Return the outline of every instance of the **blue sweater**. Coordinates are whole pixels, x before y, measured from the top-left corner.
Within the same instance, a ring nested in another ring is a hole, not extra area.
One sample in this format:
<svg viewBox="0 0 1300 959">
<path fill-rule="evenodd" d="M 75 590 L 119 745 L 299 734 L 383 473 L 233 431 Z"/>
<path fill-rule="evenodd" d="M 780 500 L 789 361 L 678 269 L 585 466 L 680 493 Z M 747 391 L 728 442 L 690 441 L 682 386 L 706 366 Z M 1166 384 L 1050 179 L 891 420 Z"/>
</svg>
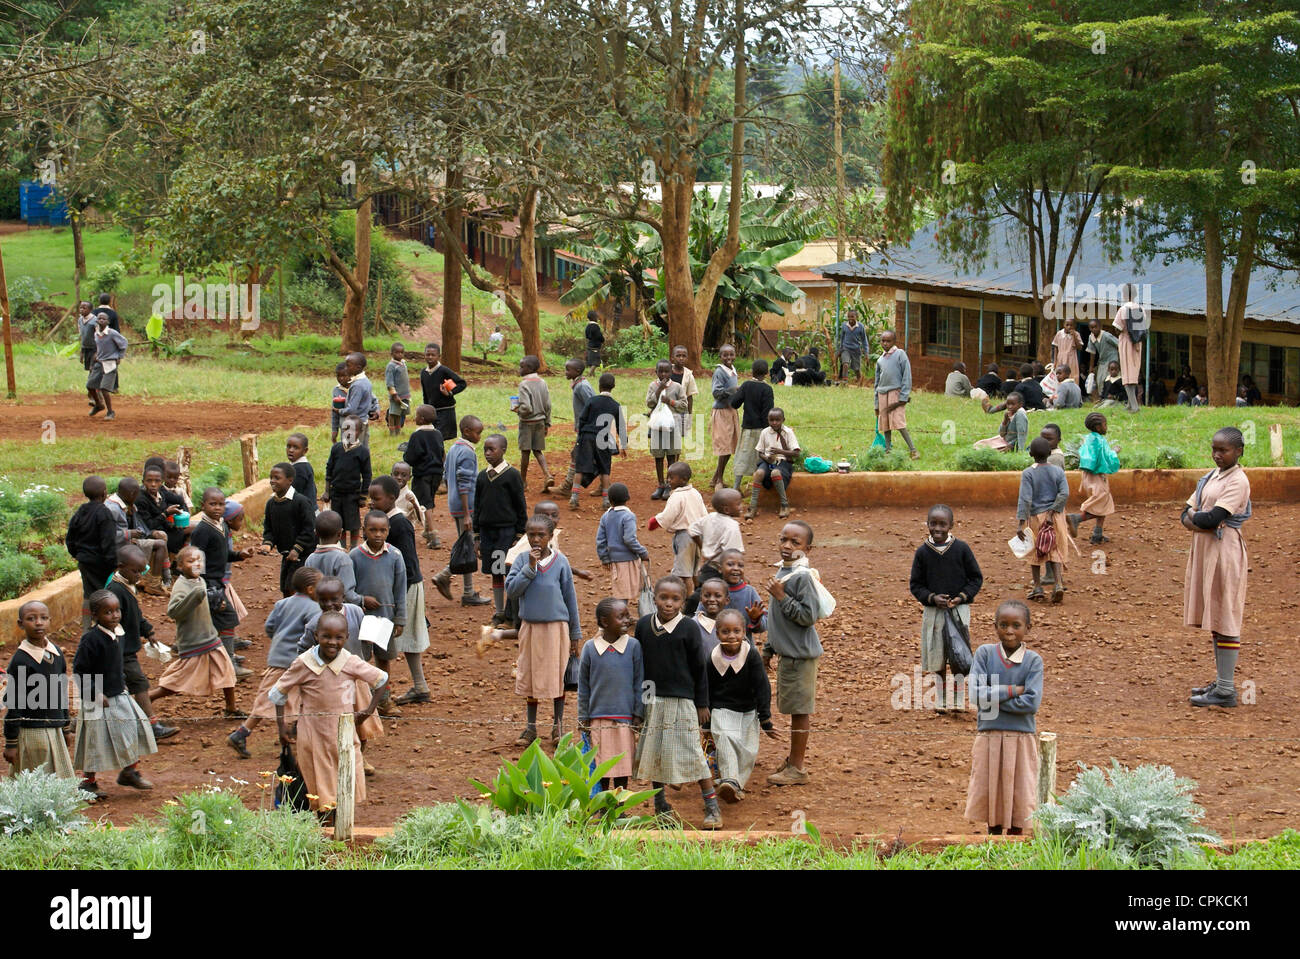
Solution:
<svg viewBox="0 0 1300 959">
<path fill-rule="evenodd" d="M 580 657 L 578 689 L 578 719 L 581 724 L 593 718 L 628 720 L 642 717 L 644 713 L 641 691 L 644 677 L 642 646 L 634 637 L 628 636 L 625 650 L 621 655 L 615 648 L 608 648 L 602 655 L 597 652 L 595 640 L 590 640 L 583 646 Z"/>
<path fill-rule="evenodd" d="M 359 637 L 359 632 L 365 613 L 361 606 L 346 602 L 341 611 L 347 619 L 348 637 L 344 647 L 353 654 L 366 658 Z M 315 614 L 306 622 L 297 649 L 299 655 L 317 644 L 316 629 L 323 611 L 318 608 Z"/>
<path fill-rule="evenodd" d="M 321 610 L 316 601 L 309 596 L 295 593 L 276 602 L 266 621 L 265 628 L 271 643 L 267 653 L 267 667 L 287 669 L 300 652 L 299 645 L 307 622 L 319 617 Z"/>
<path fill-rule="evenodd" d="M 525 553 L 516 557 L 506 578 L 506 595 L 518 599 L 519 619 L 524 622 L 542 623 L 568 621 L 570 641 L 581 640 L 582 636 L 577 602 L 571 568 L 567 559 L 563 554 L 553 550 L 554 558 L 545 569 L 539 568 L 535 570 L 530 566 L 530 553 Z"/>
<path fill-rule="evenodd" d="M 883 394 L 893 390 L 899 390 L 899 401 L 905 401 L 909 399 L 912 383 L 910 362 L 905 352 L 896 347 L 893 351 L 881 355 L 877 362 L 875 384 L 876 394 Z"/>
<path fill-rule="evenodd" d="M 111 361 L 118 361 L 124 357 L 128 345 L 126 339 L 118 332 L 108 327 L 104 334 L 96 336 L 96 360 L 100 362 Z"/>
<path fill-rule="evenodd" d="M 354 548 L 349 555 L 353 563 L 358 593 L 376 598 L 380 604 L 371 614 L 389 619 L 396 625 L 406 625 L 406 607 L 407 573 L 402 554 L 396 547 L 386 543 L 384 552 L 377 557 L 369 553 L 361 546 Z"/>
<path fill-rule="evenodd" d="M 725 409 L 730 407 L 730 400 L 739 386 L 738 377 L 735 370 L 719 365 L 713 373 L 711 389 L 714 400 L 713 409 Z"/>
<path fill-rule="evenodd" d="M 1034 733 L 1036 729 L 1035 715 L 1041 703 L 1043 687 L 1043 662 L 1036 652 L 1026 649 L 1022 663 L 1011 663 L 1002 656 L 999 642 L 982 645 L 975 653 L 968 683 L 970 699 L 977 707 L 977 731 L 993 730 Z M 1024 693 L 1013 697 L 1008 694 L 1011 686 L 1024 686 Z"/>
<path fill-rule="evenodd" d="M 372 409 L 378 409 L 378 405 L 373 392 L 373 386 L 367 377 L 362 372 L 350 384 L 347 391 L 346 404 L 340 412 L 340 421 L 348 416 L 357 416 L 364 424 L 367 420 Z"/>
<path fill-rule="evenodd" d="M 468 518 L 473 512 L 475 487 L 478 474 L 478 456 L 475 447 L 464 440 L 457 440 L 446 447 L 443 472 L 447 482 L 447 503 L 450 514 L 454 517 Z"/>
<path fill-rule="evenodd" d="M 840 351 L 849 350 L 865 351 L 867 347 L 867 336 L 865 327 L 860 323 L 855 326 L 851 326 L 846 323 L 840 329 L 840 343 L 839 347 Z"/>
<path fill-rule="evenodd" d="M 637 518 L 629 508 L 611 508 L 605 512 L 599 521 L 596 538 L 597 555 L 602 563 L 614 563 L 648 559 L 648 551 L 637 539 Z"/>
<path fill-rule="evenodd" d="M 761 596 L 754 587 L 746 582 L 742 582 L 739 586 L 728 586 L 728 608 L 739 610 L 746 618 L 747 637 L 752 637 L 753 633 L 766 632 L 768 614 L 765 612 L 756 623 L 750 622 L 747 611 L 748 607 L 761 600 Z"/>
<path fill-rule="evenodd" d="M 347 550 L 336 544 L 319 547 L 304 559 L 304 565 L 321 573 L 323 578 L 337 578 L 343 583 L 345 603 L 361 604 L 361 595 L 357 592 L 356 579 L 353 562 Z"/>
<path fill-rule="evenodd" d="M 1058 467 L 1051 464 L 1033 464 L 1022 472 L 1017 509 L 1017 520 L 1026 520 L 1030 517 L 1049 511 L 1061 511 L 1068 501 L 1069 491 L 1065 473 Z"/>
</svg>

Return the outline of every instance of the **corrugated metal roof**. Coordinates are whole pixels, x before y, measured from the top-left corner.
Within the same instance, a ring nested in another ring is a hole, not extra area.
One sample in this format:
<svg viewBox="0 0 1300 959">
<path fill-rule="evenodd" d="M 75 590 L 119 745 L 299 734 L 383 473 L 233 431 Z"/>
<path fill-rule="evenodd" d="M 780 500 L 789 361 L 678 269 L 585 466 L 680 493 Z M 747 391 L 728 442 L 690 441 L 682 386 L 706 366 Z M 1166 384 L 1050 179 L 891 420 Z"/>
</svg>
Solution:
<svg viewBox="0 0 1300 959">
<path fill-rule="evenodd" d="M 995 295 L 1032 300 L 1023 235 L 1008 216 L 991 224 L 987 256 L 977 269 L 960 269 L 940 253 L 933 224 L 918 230 L 907 246 L 893 246 L 864 260 L 851 259 L 815 269 L 827 278 L 840 282 L 875 283 L 905 287 L 940 287 L 976 295 Z M 1078 286 L 1121 285 L 1128 282 L 1150 286 L 1149 306 L 1154 310 L 1202 318 L 1205 314 L 1205 271 L 1201 259 L 1151 260 L 1136 268 L 1129 268 L 1134 237 L 1127 230 L 1121 235 L 1119 260 L 1110 260 L 1102 243 L 1099 216 L 1092 217 L 1071 270 L 1076 295 L 1065 295 L 1066 302 L 1106 302 L 1079 293 Z M 1259 266 L 1252 272 L 1246 319 L 1300 324 L 1300 282 L 1292 275 Z M 1225 269 L 1223 297 L 1227 305 L 1229 270 Z"/>
</svg>

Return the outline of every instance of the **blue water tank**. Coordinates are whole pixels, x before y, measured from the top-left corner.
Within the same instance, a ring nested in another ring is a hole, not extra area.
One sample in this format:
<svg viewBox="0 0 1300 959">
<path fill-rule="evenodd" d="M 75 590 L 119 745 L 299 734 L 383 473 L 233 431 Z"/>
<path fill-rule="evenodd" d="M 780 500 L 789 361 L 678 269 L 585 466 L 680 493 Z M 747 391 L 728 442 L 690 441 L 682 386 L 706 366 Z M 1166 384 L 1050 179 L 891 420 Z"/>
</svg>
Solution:
<svg viewBox="0 0 1300 959">
<path fill-rule="evenodd" d="M 67 225 L 69 220 L 66 202 L 58 196 L 54 187 L 37 181 L 20 181 L 20 218 L 30 225 Z"/>
</svg>

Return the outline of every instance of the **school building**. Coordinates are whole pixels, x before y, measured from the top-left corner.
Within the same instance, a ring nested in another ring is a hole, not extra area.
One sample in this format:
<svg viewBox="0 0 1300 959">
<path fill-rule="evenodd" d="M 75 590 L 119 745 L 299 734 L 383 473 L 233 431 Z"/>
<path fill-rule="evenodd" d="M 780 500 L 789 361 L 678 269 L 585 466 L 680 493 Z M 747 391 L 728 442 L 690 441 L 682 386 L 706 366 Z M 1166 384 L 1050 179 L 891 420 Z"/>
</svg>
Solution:
<svg viewBox="0 0 1300 959">
<path fill-rule="evenodd" d="M 987 257 L 979 267 L 956 268 L 940 254 L 933 224 L 918 230 L 909 245 L 886 248 L 864 260 L 852 259 L 816 268 L 815 272 L 831 283 L 876 285 L 892 291 L 898 342 L 908 353 L 917 387 L 941 390 L 955 360 L 963 360 L 973 381 L 994 361 L 1003 370 L 1037 358 L 1039 344 L 1023 234 L 1007 217 L 990 224 Z M 1159 378 L 1168 388 L 1187 365 L 1202 385 L 1206 383 L 1205 271 L 1201 259 L 1133 263 L 1131 237 L 1122 231 L 1117 258 L 1110 258 L 1103 247 L 1100 218 L 1092 217 L 1070 274 L 1055 299 L 1052 316 L 1076 318 L 1085 333 L 1088 317 L 1108 325 L 1121 301 L 1119 292 L 1127 282 L 1137 286 L 1137 301 L 1151 313 L 1151 333 L 1144 351 L 1148 388 Z M 1300 400 L 1300 284 L 1294 276 L 1259 266 L 1251 274 L 1240 361 L 1240 374 L 1252 376 L 1266 403 L 1296 405 Z M 1224 301 L 1226 306 L 1228 277 L 1225 269 Z"/>
</svg>

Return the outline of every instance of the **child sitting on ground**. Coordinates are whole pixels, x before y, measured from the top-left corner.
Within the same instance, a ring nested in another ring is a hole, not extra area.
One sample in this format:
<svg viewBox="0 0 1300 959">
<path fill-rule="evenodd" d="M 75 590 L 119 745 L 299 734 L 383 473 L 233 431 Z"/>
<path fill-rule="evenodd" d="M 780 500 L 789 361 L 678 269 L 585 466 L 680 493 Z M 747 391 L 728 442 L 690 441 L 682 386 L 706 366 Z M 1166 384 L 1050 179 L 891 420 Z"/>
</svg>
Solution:
<svg viewBox="0 0 1300 959">
<path fill-rule="evenodd" d="M 627 486 L 621 482 L 609 486 L 608 495 L 611 506 L 601 517 L 596 534 L 596 552 L 601 562 L 610 572 L 610 594 L 612 598 L 631 602 L 639 597 L 644 566 L 649 557 L 648 551 L 639 541 L 637 535 L 637 518 L 627 505 L 630 496 Z"/>
<path fill-rule="evenodd" d="M 70 727 L 67 663 L 63 652 L 48 639 L 51 619 L 48 607 L 39 601 L 29 601 L 19 606 L 17 619 L 24 636 L 7 667 L 7 709 L 4 721 L 4 760 L 10 764 L 12 775 L 28 770 L 38 770 L 65 779 L 75 779 L 75 771 L 69 751 L 74 739 Z M 31 693 L 41 689 L 39 698 Z"/>
<path fill-rule="evenodd" d="M 694 589 L 695 568 L 697 564 L 697 550 L 690 533 L 690 527 L 697 520 L 704 518 L 707 514 L 701 494 L 690 483 L 692 472 L 690 466 L 684 461 L 680 460 L 668 467 L 667 476 L 671 492 L 662 511 L 648 521 L 648 529 L 652 530 L 662 528 L 672 535 L 672 545 L 674 556 L 672 574 L 682 579 L 688 594 Z"/>
<path fill-rule="evenodd" d="M 759 729 L 772 739 L 778 739 L 772 723 L 770 706 L 771 694 L 770 684 L 757 649 L 746 638 L 746 615 L 728 607 L 719 613 L 716 621 L 717 643 L 709 652 L 706 672 L 709 683 L 709 722 L 704 728 L 711 742 L 718 770 L 717 794 L 722 799 L 732 804 L 744 798 L 744 788 L 752 774 L 759 747 Z"/>
<path fill-rule="evenodd" d="M 249 758 L 246 742 L 248 737 L 262 720 L 275 719 L 273 705 L 269 699 L 269 692 L 300 652 L 298 647 L 308 622 L 320 616 L 321 608 L 318 604 L 315 591 L 322 578 L 318 570 L 305 567 L 293 573 L 291 584 L 294 593 L 277 601 L 265 623 L 265 631 L 270 640 L 267 661 L 252 709 L 241 725 L 228 736 L 227 742 L 241 758 Z"/>
<path fill-rule="evenodd" d="M 168 558 L 168 573 L 175 562 L 174 556 L 184 544 L 188 531 L 188 526 L 184 525 L 178 529 L 175 524 L 176 517 L 182 513 L 184 506 L 177 498 L 168 496 L 164 490 L 163 482 L 164 470 L 162 465 L 156 461 L 147 463 L 142 473 L 142 487 L 136 498 L 136 510 L 150 532 L 161 532 L 165 539 Z M 189 517 L 187 513 L 182 523 L 187 523 Z"/>
<path fill-rule="evenodd" d="M 1031 564 L 1033 585 L 1028 597 L 1031 601 L 1042 601 L 1046 597 L 1039 581 L 1045 563 L 1055 583 L 1051 600 L 1055 605 L 1062 602 L 1066 589 L 1063 578 L 1067 553 L 1067 544 L 1074 546 L 1062 511 L 1068 501 L 1069 491 L 1064 471 L 1046 462 L 1050 447 L 1045 439 L 1038 437 L 1031 442 L 1029 450 L 1034 462 L 1022 472 L 1017 508 L 1018 538 L 1031 542 L 1032 548 L 1025 554 L 1025 560 Z M 1045 524 L 1049 524 L 1053 530 L 1046 552 L 1040 552 L 1039 534 Z"/>
<path fill-rule="evenodd" d="M 390 436 L 396 436 L 400 434 L 410 407 L 411 389 L 409 376 L 405 362 L 405 347 L 401 342 L 394 342 L 390 349 L 390 359 L 385 369 L 385 385 L 389 399 L 389 404 L 386 417 Z"/>
<path fill-rule="evenodd" d="M 910 578 L 910 592 L 923 607 L 921 634 L 921 670 L 935 675 L 936 691 L 935 709 L 941 713 L 952 707 L 961 709 L 961 697 L 955 693 L 953 704 L 946 703 L 946 662 L 944 634 L 946 616 L 951 612 L 968 628 L 970 621 L 970 603 L 983 585 L 982 573 L 968 544 L 951 535 L 955 522 L 953 511 L 946 505 L 931 506 L 927 518 L 928 537 L 914 554 Z"/>
<path fill-rule="evenodd" d="M 133 477 L 124 477 L 119 480 L 116 492 L 108 496 L 105 502 L 116 523 L 116 542 L 119 547 L 129 544 L 137 547 L 145 554 L 154 573 L 141 584 L 142 591 L 154 595 L 164 595 L 171 585 L 171 572 L 165 532 L 150 529 L 136 507 L 141 491 L 140 483 Z"/>
<path fill-rule="evenodd" d="M 1023 398 L 1019 392 L 1013 391 L 1007 395 L 1005 403 L 1001 408 L 1005 410 L 1002 422 L 996 436 L 976 441 L 972 446 L 977 449 L 986 448 L 1001 452 L 1012 452 L 1021 450 L 1027 441 L 1029 428 L 1027 416 L 1023 408 Z"/>
<path fill-rule="evenodd" d="M 493 434 L 484 441 L 484 457 L 489 465 L 477 476 L 474 501 L 473 527 L 479 542 L 482 573 L 492 576 L 492 593 L 497 617 L 504 615 L 505 599 L 506 556 L 518 536 L 525 531 L 528 515 L 522 476 L 505 461 L 507 442 L 502 434 Z"/>
<path fill-rule="evenodd" d="M 437 413 L 433 406 L 424 404 L 417 408 L 415 415 L 416 428 L 409 437 L 403 459 L 410 469 L 410 483 L 411 491 L 423 511 L 424 540 L 430 548 L 438 548 L 439 541 L 434 522 L 436 493 L 442 481 L 446 454 L 442 435 L 435 425 Z"/>
<path fill-rule="evenodd" d="M 224 699 L 224 718 L 243 718 L 245 714 L 238 710 L 235 698 L 236 677 L 231 659 L 227 656 L 211 617 L 205 583 L 202 577 L 204 558 L 202 552 L 193 547 L 185 547 L 178 556 L 179 576 L 169 598 L 167 614 L 176 624 L 177 658 L 167 666 L 158 681 L 158 686 L 147 693 L 151 701 L 171 695 L 208 696 L 220 690 Z"/>
<path fill-rule="evenodd" d="M 304 497 L 315 512 L 318 498 L 318 492 L 315 480 L 314 470 L 307 458 L 309 440 L 305 433 L 296 432 L 289 435 L 286 441 L 286 460 L 293 466 L 294 474 L 292 485 L 295 491 Z"/>
<path fill-rule="evenodd" d="M 605 598 L 597 604 L 595 613 L 600 635 L 584 644 L 580 657 L 578 688 L 578 723 L 580 732 L 597 765 L 616 758 L 616 762 L 601 779 L 601 789 L 626 788 L 632 772 L 636 733 L 640 728 L 644 711 L 641 692 L 644 674 L 644 666 L 640 642 L 628 634 L 633 622 L 627 602 L 614 598 Z"/>
<path fill-rule="evenodd" d="M 263 544 L 281 555 L 279 578 L 281 596 L 293 595 L 292 576 L 302 565 L 304 560 L 315 548 L 315 501 L 299 493 L 292 485 L 296 475 L 292 463 L 282 462 L 272 467 L 269 481 L 273 496 L 265 502 Z"/>
<path fill-rule="evenodd" d="M 1127 403 L 1127 394 L 1122 381 L 1119 361 L 1109 361 L 1106 374 L 1100 386 L 1100 390 L 1098 407 L 1102 408 Z"/>
<path fill-rule="evenodd" d="M 72 764 L 84 772 L 80 788 L 97 800 L 106 796 L 96 780 L 99 770 L 120 769 L 117 784 L 140 790 L 152 789 L 152 784 L 142 776 L 138 767 L 140 757 L 158 751 L 146 714 L 127 692 L 123 676 L 122 651 L 119 636 L 121 610 L 118 598 L 108 590 L 99 590 L 90 597 L 89 604 L 94 626 L 80 637 L 73 664 L 73 675 L 78 687 L 80 702 Z"/>
<path fill-rule="evenodd" d="M 719 570 L 718 563 L 723 552 L 728 549 L 736 549 L 743 553 L 744 545 L 740 526 L 736 518 L 741 514 L 741 494 L 734 488 L 724 487 L 714 492 L 712 498 L 713 511 L 694 521 L 689 528 L 691 538 L 703 563 Z"/>
<path fill-rule="evenodd" d="M 778 514 L 780 518 L 788 517 L 790 512 L 787 489 L 792 479 L 793 464 L 801 451 L 793 431 L 785 425 L 785 413 L 780 407 L 774 407 L 768 414 L 768 426 L 759 435 L 756 450 L 758 462 L 754 472 L 750 505 L 746 518 L 752 521 L 757 515 L 760 488 L 776 488 L 780 504 Z"/>
<path fill-rule="evenodd" d="M 969 821 L 987 823 L 990 835 L 1019 835 L 1030 821 L 1037 803 L 1037 784 L 1040 761 L 1035 716 L 1042 703 L 1043 667 L 1041 656 L 1025 647 L 1031 628 L 1030 608 L 1020 600 L 1004 600 L 997 608 L 995 620 L 998 642 L 983 645 L 975 651 L 969 679 L 970 700 L 977 705 L 977 734 L 974 742 L 965 816 Z"/>
<path fill-rule="evenodd" d="M 689 405 L 683 386 L 671 380 L 672 364 L 667 359 L 658 361 L 655 372 L 656 377 L 649 385 L 646 396 L 646 406 L 652 415 L 660 403 L 672 414 L 670 426 L 663 429 L 650 428 L 648 432 L 650 455 L 654 457 L 658 484 L 651 498 L 655 500 L 667 499 L 670 491 L 665 479 L 665 462 L 670 466 L 681 456 L 683 441 L 677 416 L 687 413 Z"/>
<path fill-rule="evenodd" d="M 340 515 L 349 548 L 356 548 L 360 538 L 360 514 L 362 498 L 369 487 L 372 475 L 369 449 L 359 439 L 361 424 L 357 417 L 347 417 L 343 424 L 343 441 L 333 444 L 326 466 L 324 503 Z"/>
<path fill-rule="evenodd" d="M 599 476 L 599 490 L 593 490 L 591 494 L 604 496 L 603 505 L 608 509 L 609 503 L 606 493 L 610 479 L 613 455 L 625 456 L 627 445 L 626 426 L 620 405 L 612 397 L 615 381 L 614 374 L 607 372 L 601 375 L 598 383 L 600 392 L 587 401 L 577 426 L 579 437 L 575 460 L 575 468 L 580 476 L 580 483 L 585 489 Z M 578 509 L 578 495 L 575 489 L 570 496 L 570 509 Z"/>
<path fill-rule="evenodd" d="M 360 606 L 364 603 L 356 587 L 356 578 L 352 559 L 339 542 L 342 530 L 341 520 L 338 514 L 332 510 L 323 510 L 316 516 L 315 525 L 318 546 L 304 561 L 305 568 L 314 569 L 327 578 L 337 578 L 343 585 L 345 602 Z"/>
<path fill-rule="evenodd" d="M 1079 465 L 1081 474 L 1080 493 L 1084 498 L 1080 513 L 1068 514 L 1066 518 L 1072 536 L 1077 537 L 1082 520 L 1095 519 L 1095 524 L 1090 542 L 1095 545 L 1110 541 L 1103 533 L 1104 519 L 1116 511 L 1113 498 L 1109 489 L 1109 474 L 1115 473 L 1119 468 L 1118 445 L 1112 447 L 1105 438 L 1108 428 L 1107 418 L 1099 412 L 1091 412 L 1083 422 L 1089 432 L 1079 450 Z"/>
</svg>

